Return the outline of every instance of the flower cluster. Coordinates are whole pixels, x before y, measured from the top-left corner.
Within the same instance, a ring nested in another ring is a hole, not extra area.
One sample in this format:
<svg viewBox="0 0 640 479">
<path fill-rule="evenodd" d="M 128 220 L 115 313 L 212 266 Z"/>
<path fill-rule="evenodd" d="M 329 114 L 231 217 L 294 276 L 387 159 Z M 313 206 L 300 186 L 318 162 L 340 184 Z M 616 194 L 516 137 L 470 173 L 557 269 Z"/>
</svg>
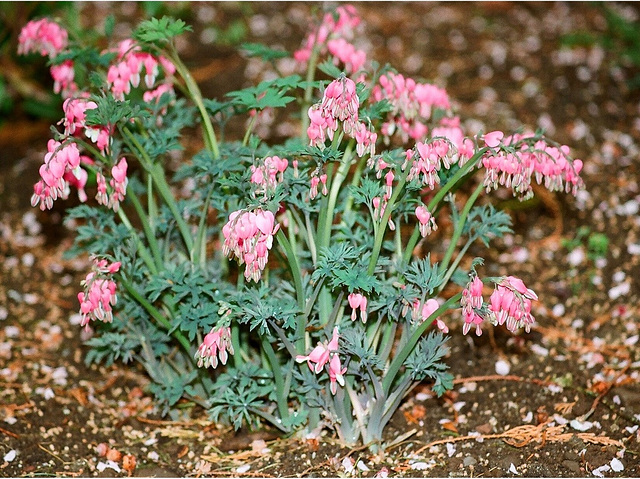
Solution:
<svg viewBox="0 0 640 479">
<path fill-rule="evenodd" d="M 257 188 L 254 192 L 254 196 L 261 194 L 268 195 L 274 192 L 278 184 L 283 181 L 283 174 L 288 166 L 288 160 L 277 156 L 270 156 L 258 161 L 258 165 L 251 165 L 251 183 L 256 184 Z"/>
<path fill-rule="evenodd" d="M 261 274 L 267 263 L 269 251 L 273 243 L 273 237 L 277 232 L 280 226 L 275 224 L 273 212 L 257 209 L 253 211 L 235 211 L 229 215 L 229 220 L 223 228 L 224 241 L 223 248 L 224 255 L 230 257 L 235 256 L 240 264 L 246 264 L 244 275 L 247 280 L 259 281 Z"/>
<path fill-rule="evenodd" d="M 343 376 L 346 372 L 347 368 L 342 368 L 341 361 L 338 354 L 339 344 L 338 346 L 339 336 L 338 328 L 334 327 L 332 338 L 327 344 L 319 342 L 315 348 L 306 356 L 300 355 L 296 356 L 296 361 L 300 363 L 307 361 L 310 370 L 316 374 L 319 374 L 327 363 L 329 363 L 329 367 L 330 387 L 332 394 L 336 395 L 337 389 L 337 384 L 344 386 L 345 382 Z"/>
<path fill-rule="evenodd" d="M 366 323 L 367 317 L 367 305 L 368 301 L 366 297 L 360 293 L 350 293 L 348 296 L 348 302 L 352 310 L 351 319 L 355 322 L 358 309 L 360 310 L 360 317 L 363 323 Z"/>
<path fill-rule="evenodd" d="M 420 233 L 423 238 L 431 234 L 432 232 L 437 230 L 437 225 L 433 216 L 423 204 L 415 208 L 415 215 L 419 222 L 419 229 Z"/>
<path fill-rule="evenodd" d="M 483 320 L 487 319 L 494 324 L 502 325 L 506 324 L 507 329 L 513 333 L 523 326 L 528 333 L 535 319 L 531 313 L 531 301 L 539 299 L 534 291 L 526 287 L 521 279 L 511 276 L 504 277 L 496 283 L 496 287 L 490 297 L 488 304 L 484 304 L 482 295 L 483 283 L 476 275 L 467 285 L 462 294 L 461 303 L 464 322 L 463 333 L 467 334 L 474 325 L 478 336 L 482 335 L 481 324 Z"/>
<path fill-rule="evenodd" d="M 111 171 L 112 177 L 109 181 L 111 188 L 111 194 L 109 194 L 107 186 L 107 181 L 103 173 L 100 171 L 96 174 L 97 188 L 96 198 L 99 204 L 106 206 L 116 212 L 118 211 L 120 202 L 122 202 L 126 194 L 126 188 L 128 184 L 127 171 L 128 165 L 125 158 L 121 158 L 119 162 L 112 167 Z"/>
<path fill-rule="evenodd" d="M 539 299 L 534 291 L 526 287 L 521 279 L 511 276 L 503 278 L 497 285 L 490 298 L 490 304 L 489 309 L 493 314 L 493 316 L 499 325 L 506 324 L 507 329 L 513 332 L 523 326 L 528 333 L 530 330 L 530 326 L 535 322 L 535 318 L 531 314 L 531 301 Z"/>
<path fill-rule="evenodd" d="M 72 142 L 61 143 L 51 139 L 47 146 L 48 151 L 44 158 L 44 162 L 39 171 L 41 179 L 34 186 L 34 193 L 31 198 L 31 205 L 35 207 L 40 204 L 40 210 L 51 209 L 54 201 L 59 198 L 68 199 L 70 179 L 83 190 L 87 179 L 86 173 L 80 168 L 81 156 L 76 144 Z"/>
<path fill-rule="evenodd" d="M 112 307 L 117 303 L 116 290 L 116 283 L 109 277 L 120 269 L 121 263 L 117 262 L 109 264 L 105 259 L 100 260 L 94 259 L 94 265 L 92 270 L 80 284 L 85 287 L 83 292 L 79 292 L 77 296 L 80 303 L 81 322 L 81 326 L 86 326 L 90 321 L 97 320 L 105 322 L 111 322 L 113 318 Z"/>
<path fill-rule="evenodd" d="M 111 136 L 109 128 L 105 126 L 86 126 L 86 110 L 97 109 L 97 104 L 93 101 L 88 99 L 86 95 L 79 97 L 66 99 L 63 104 L 63 108 L 65 116 L 62 121 L 65 135 L 80 135 L 83 131 L 85 136 L 95 143 L 101 153 L 104 153 L 106 149 L 111 143 Z"/>
<path fill-rule="evenodd" d="M 77 84 L 75 82 L 75 74 L 74 65 L 72 60 L 66 60 L 60 64 L 51 66 L 50 71 L 52 77 L 54 81 L 54 88 L 53 86 L 54 93 L 59 94 L 64 98 L 68 98 L 75 94 L 78 90 Z"/>
<path fill-rule="evenodd" d="M 375 102 L 385 100 L 389 102 L 392 108 L 381 128 L 386 142 L 397 130 L 400 134 L 403 142 L 407 142 L 409 138 L 417 140 L 426 136 L 429 130 L 426 123 L 431 118 L 434 109 L 450 110 L 451 106 L 448 95 L 445 90 L 434 85 L 418 83 L 414 80 L 392 72 L 388 72 L 379 77 L 379 84 L 374 86 L 371 96 Z"/>
<path fill-rule="evenodd" d="M 167 59 L 161 56 L 157 57 L 140 49 L 130 38 L 120 42 L 117 49 L 118 55 L 117 62 L 109 67 L 107 74 L 107 83 L 116 99 L 123 101 L 126 94 L 130 94 L 131 88 L 139 86 L 143 74 L 144 84 L 148 90 L 152 90 L 162 67 L 165 77 L 165 82 L 159 86 L 162 90 L 146 95 L 145 101 L 159 97 L 162 93 L 173 92 L 173 88 L 167 77 L 175 73 L 175 66 Z"/>
<path fill-rule="evenodd" d="M 338 121 L 342 122 L 342 128 L 344 133 L 356 139 L 356 152 L 361 158 L 366 152 L 372 157 L 375 153 L 375 145 L 377 138 L 377 134 L 360 121 L 358 116 L 359 102 L 354 81 L 343 76 L 331 82 L 325 90 L 322 101 L 310 107 L 308 113 L 310 124 L 307 130 L 307 135 L 310 141 L 310 145 L 324 148 L 326 139 L 332 140 L 339 125 Z"/>
<path fill-rule="evenodd" d="M 582 161 L 578 159 L 571 161 L 569 157 L 569 147 L 563 145 L 558 147 L 550 145 L 545 140 L 531 140 L 536 137 L 532 134 L 516 134 L 506 137 L 501 131 L 488 132 L 484 137 L 484 141 L 488 149 L 482 159 L 482 163 L 485 169 L 484 184 L 489 192 L 500 185 L 513 189 L 513 194 L 523 201 L 533 196 L 531 184 L 533 177 L 538 184 L 542 184 L 551 191 L 564 191 L 576 195 L 578 190 L 585 185 L 579 175 L 583 165 Z"/>
<path fill-rule="evenodd" d="M 68 35 L 67 31 L 56 23 L 45 19 L 31 21 L 24 26 L 19 34 L 18 43 L 18 54 L 23 54 L 36 53 L 49 58 L 53 59 L 67 48 L 68 44 Z M 59 64 L 55 64 L 50 67 L 50 72 L 54 81 L 54 92 L 66 98 L 77 92 L 78 88 L 74 81 L 75 76 L 73 60 L 66 60 Z"/>
<path fill-rule="evenodd" d="M 333 56 L 334 63 L 343 63 L 347 72 L 354 73 L 360 70 L 366 62 L 366 52 L 357 49 L 349 41 L 353 36 L 353 30 L 360 24 L 360 19 L 353 5 L 342 5 L 336 8 L 335 14 L 329 13 L 325 14 L 319 27 L 310 33 L 304 42 L 303 47 L 294 53 L 295 60 L 304 65 L 310 60 L 315 47 L 320 55 L 328 53 Z"/>
<path fill-rule="evenodd" d="M 67 31 L 56 23 L 44 18 L 43 19 L 30 21 L 23 27 L 19 35 L 18 42 L 18 53 L 23 55 L 31 53 L 36 53 L 42 56 L 47 56 L 51 59 L 60 53 L 67 47 L 68 41 L 68 35 Z"/>
<path fill-rule="evenodd" d="M 203 366 L 206 368 L 210 366 L 215 369 L 218 364 L 218 360 L 224 365 L 226 364 L 229 354 L 233 355 L 234 351 L 231 339 L 231 331 L 229 327 L 214 327 L 204 338 L 202 343 L 195 354 L 195 358 L 199 367 Z"/>
<path fill-rule="evenodd" d="M 482 334 L 481 325 L 483 318 L 480 314 L 483 304 L 483 298 L 482 294 L 483 288 L 483 283 L 478 276 L 474 276 L 473 280 L 468 283 L 466 288 L 462 292 L 461 304 L 464 322 L 463 329 L 463 334 L 467 334 L 474 324 L 476 328 L 476 335 L 479 336 Z"/>
<path fill-rule="evenodd" d="M 415 322 L 421 323 L 427 320 L 440 306 L 437 300 L 433 298 L 429 298 L 422 304 L 419 299 L 415 299 L 412 305 L 411 312 L 411 319 Z M 449 333 L 449 329 L 444 322 L 440 318 L 436 318 L 433 322 L 443 334 Z"/>
</svg>

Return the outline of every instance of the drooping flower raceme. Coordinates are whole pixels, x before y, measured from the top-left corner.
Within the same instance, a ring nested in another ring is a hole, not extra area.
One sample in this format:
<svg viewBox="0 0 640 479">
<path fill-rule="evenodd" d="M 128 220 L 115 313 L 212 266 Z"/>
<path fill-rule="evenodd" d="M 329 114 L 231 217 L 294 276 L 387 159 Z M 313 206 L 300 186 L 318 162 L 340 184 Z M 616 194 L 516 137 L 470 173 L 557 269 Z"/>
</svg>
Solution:
<svg viewBox="0 0 640 479">
<path fill-rule="evenodd" d="M 223 253 L 227 256 L 231 257 L 235 256 L 240 264 L 246 264 L 244 274 L 246 279 L 258 282 L 267 263 L 269 251 L 273 244 L 273 236 L 277 233 L 279 226 L 275 221 L 273 213 L 259 209 L 252 211 L 237 211 L 229 214 L 229 220 L 223 228 L 223 233 L 225 240 L 223 247 Z"/>
<path fill-rule="evenodd" d="M 461 303 L 464 321 L 463 330 L 463 334 L 467 334 L 474 325 L 476 329 L 476 335 L 479 336 L 482 334 L 481 323 L 483 322 L 483 318 L 480 314 L 483 306 L 483 300 L 482 291 L 484 286 L 482 281 L 478 276 L 474 276 L 473 280 L 470 281 L 462 293 Z"/>
<path fill-rule="evenodd" d="M 67 48 L 68 44 L 68 35 L 67 31 L 56 23 L 45 19 L 31 21 L 24 26 L 20 33 L 18 40 L 18 54 L 23 54 L 36 53 L 49 58 L 53 59 Z M 67 98 L 77 92 L 78 88 L 74 81 L 75 75 L 73 60 L 67 59 L 61 63 L 50 66 L 50 72 L 54 81 L 54 92 Z"/>
<path fill-rule="evenodd" d="M 375 144 L 377 140 L 377 133 L 359 120 L 359 100 L 356 90 L 356 83 L 352 80 L 343 76 L 329 83 L 320 102 L 311 106 L 308 111 L 310 122 L 307 133 L 311 145 L 324 149 L 326 139 L 332 140 L 340 124 L 345 134 L 356 140 L 356 153 L 361 157 L 368 153 L 372 157 L 375 153 Z"/>
<path fill-rule="evenodd" d="M 88 99 L 86 95 L 73 98 L 67 98 L 63 104 L 63 108 L 65 116 L 62 121 L 65 135 L 72 135 L 76 136 L 80 135 L 84 132 L 86 137 L 95 143 L 101 153 L 104 153 L 107 147 L 111 145 L 111 138 L 110 129 L 106 126 L 100 126 L 96 125 L 86 126 L 86 114 L 87 110 L 97 109 L 97 104 L 93 101 Z"/>
<path fill-rule="evenodd" d="M 482 158 L 482 163 L 485 169 L 484 185 L 486 186 L 487 192 L 501 185 L 512 189 L 515 196 L 522 200 L 530 199 L 533 195 L 531 184 L 533 179 L 551 191 L 564 191 L 576 195 L 578 190 L 585 185 L 579 175 L 583 165 L 582 161 L 578 159 L 570 161 L 569 156 L 569 147 L 565 145 L 559 146 L 554 146 L 541 139 L 535 140 L 534 134 L 516 134 L 505 137 L 501 131 L 495 131 L 484 135 L 484 142 L 489 149 Z"/>
<path fill-rule="evenodd" d="M 111 275 L 117 272 L 121 266 L 120 262 L 110 263 L 104 259 L 94 259 L 94 264 L 92 270 L 80 284 L 85 287 L 83 292 L 79 292 L 77 296 L 80 303 L 81 322 L 81 326 L 86 326 L 91 321 L 97 320 L 105 322 L 111 322 L 113 318 L 112 307 L 117 303 L 116 290 L 116 283 L 111 279 Z"/>
<path fill-rule="evenodd" d="M 71 142 L 61 143 L 51 139 L 47 144 L 48 151 L 44 158 L 44 164 L 39 168 L 41 179 L 34 186 L 34 193 L 31 198 L 31 205 L 36 207 L 39 203 L 41 210 L 50 209 L 53 207 L 53 202 L 59 198 L 66 199 L 69 193 L 69 183 L 65 176 L 70 173 L 80 180 L 80 153 L 75 143 Z"/>
<path fill-rule="evenodd" d="M 107 73 L 107 82 L 115 98 L 122 101 L 131 92 L 131 88 L 139 87 L 141 80 L 148 90 L 152 90 L 160 73 L 164 71 L 165 81 L 161 86 L 161 93 L 173 92 L 173 88 L 167 77 L 175 73 L 175 66 L 167 59 L 161 56 L 157 57 L 147 52 L 143 52 L 130 38 L 119 43 L 117 50 L 117 62 L 111 65 Z M 158 96 L 152 93 L 144 99 L 148 101 Z"/>
<path fill-rule="evenodd" d="M 538 299 L 537 295 L 530 289 L 526 288 L 522 280 L 511 276 L 507 276 L 498 283 L 490 298 L 490 304 L 489 309 L 493 314 L 496 320 L 499 325 L 506 324 L 507 329 L 513 332 L 523 326 L 528 333 L 530 330 L 530 326 L 535 322 L 535 318 L 531 314 L 531 301 Z"/>
<path fill-rule="evenodd" d="M 344 378 L 343 376 L 346 372 L 346 368 L 342 368 L 340 359 L 338 355 L 339 345 L 339 334 L 338 327 L 334 327 L 333 334 L 331 340 L 327 343 L 319 342 L 315 348 L 307 356 L 299 355 L 295 358 L 298 363 L 306 361 L 311 371 L 318 375 L 327 363 L 329 364 L 329 369 L 330 387 L 332 394 L 336 394 L 337 390 L 337 383 L 344 387 Z"/>
<path fill-rule="evenodd" d="M 416 140 L 423 139 L 428 133 L 427 122 L 431 119 L 434 109 L 450 110 L 451 106 L 448 95 L 445 90 L 434 85 L 418 83 L 414 80 L 392 72 L 388 72 L 379 77 L 379 82 L 373 89 L 371 95 L 374 101 L 388 100 L 392 108 L 382 126 L 381 131 L 386 141 L 397 132 L 401 135 L 402 141 L 407 142 L 410 138 Z"/>
<path fill-rule="evenodd" d="M 352 310 L 351 319 L 356 320 L 357 311 L 360 310 L 360 317 L 363 323 L 365 323 L 367 319 L 367 305 L 368 301 L 366 297 L 360 293 L 351 293 L 348 297 L 348 302 Z"/>
<path fill-rule="evenodd" d="M 277 185 L 283 181 L 283 174 L 288 166 L 288 160 L 277 156 L 271 156 L 258 161 L 256 165 L 251 165 L 251 183 L 257 185 L 254 195 L 254 197 L 262 193 L 265 197 L 274 193 Z"/>
<path fill-rule="evenodd" d="M 53 58 L 64 50 L 68 44 L 68 35 L 67 31 L 56 23 L 44 18 L 43 19 L 30 21 L 23 27 L 19 35 L 18 42 L 18 53 L 23 55 L 31 53 L 37 53 L 43 56 Z"/>
<path fill-rule="evenodd" d="M 358 49 L 348 41 L 352 39 L 354 29 L 361 23 L 355 8 L 351 5 L 341 5 L 335 9 L 335 15 L 327 12 L 323 17 L 321 24 L 307 36 L 302 47 L 294 53 L 295 60 L 305 67 L 312 55 L 313 50 L 317 49 L 319 55 L 331 54 L 335 64 L 344 63 L 345 71 L 349 74 L 355 73 L 363 67 L 366 61 L 366 53 Z"/>
<path fill-rule="evenodd" d="M 478 336 L 482 335 L 481 324 L 485 318 L 493 324 L 501 325 L 505 324 L 508 330 L 514 332 L 523 326 L 528 333 L 535 319 L 531 313 L 531 301 L 539 299 L 534 291 L 526 287 L 521 279 L 511 276 L 504 277 L 496 283 L 496 287 L 491 295 L 488 303 L 484 303 L 482 295 L 483 283 L 476 275 L 467 285 L 462 294 L 461 303 L 464 322 L 463 333 L 467 334 L 474 325 Z"/>
<path fill-rule="evenodd" d="M 233 355 L 234 351 L 231 339 L 231 331 L 230 327 L 214 327 L 204 338 L 195 355 L 197 362 L 199 368 L 203 366 L 206 368 L 210 366 L 215 369 L 220 361 L 224 366 L 227 362 L 229 354 Z"/>
</svg>

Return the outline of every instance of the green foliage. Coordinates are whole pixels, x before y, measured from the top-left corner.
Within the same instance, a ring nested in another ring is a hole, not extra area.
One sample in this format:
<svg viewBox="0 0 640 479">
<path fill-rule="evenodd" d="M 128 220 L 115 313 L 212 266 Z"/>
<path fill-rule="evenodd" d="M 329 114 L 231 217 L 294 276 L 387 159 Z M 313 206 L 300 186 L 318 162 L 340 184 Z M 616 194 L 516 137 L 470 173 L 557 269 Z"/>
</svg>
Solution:
<svg viewBox="0 0 640 479">
<path fill-rule="evenodd" d="M 240 90 L 227 93 L 227 96 L 232 98 L 230 105 L 238 107 L 248 110 L 262 110 L 266 108 L 282 108 L 297 98 L 286 94 L 291 90 L 300 87 L 302 83 L 298 74 L 293 76 L 281 79 L 277 79 L 272 81 L 263 81 L 255 87 L 251 87 Z M 220 108 L 216 104 L 215 108 Z"/>
<path fill-rule="evenodd" d="M 220 393 L 213 396 L 209 401 L 209 411 L 212 421 L 221 422 L 233 425 L 237 431 L 244 423 L 251 427 L 259 427 L 259 417 L 254 413 L 260 410 L 264 404 L 263 399 L 269 395 L 274 386 L 272 376 L 267 370 L 263 369 L 252 363 L 244 363 L 240 368 L 230 368 L 218 378 L 217 382 Z"/>
<path fill-rule="evenodd" d="M 116 223 L 114 216 L 107 211 L 84 204 L 73 208 L 67 211 L 68 218 L 83 221 L 77 226 L 73 246 L 65 252 L 65 257 L 73 257 L 85 252 L 101 256 L 112 254 L 117 257 L 126 256 L 131 244 L 131 234 L 124 224 Z"/>
<path fill-rule="evenodd" d="M 425 258 L 415 260 L 410 264 L 405 273 L 404 276 L 408 283 L 412 284 L 418 288 L 424 293 L 431 295 L 435 289 L 440 287 L 444 279 L 445 273 L 439 266 L 437 262 L 432 264 L 429 253 Z"/>
<path fill-rule="evenodd" d="M 443 357 L 448 353 L 449 348 L 444 345 L 447 340 L 441 333 L 431 332 L 426 338 L 422 338 L 406 362 L 406 366 L 411 375 L 412 379 L 420 381 L 428 377 L 435 381 L 432 389 L 438 396 L 442 396 L 445 392 L 453 387 L 453 375 L 447 372 L 448 366 L 442 362 Z"/>
<path fill-rule="evenodd" d="M 512 233 L 511 227 L 511 219 L 509 215 L 503 211 L 497 210 L 490 204 L 485 205 L 472 208 L 463 229 L 463 233 L 469 235 L 470 241 L 480 240 L 488 248 L 490 239 L 503 237 L 505 233 Z"/>
<path fill-rule="evenodd" d="M 144 43 L 150 43 L 160 45 L 172 41 L 174 37 L 178 36 L 188 31 L 192 31 L 192 28 L 183 21 L 177 18 L 177 20 L 164 15 L 161 19 L 153 18 L 143 22 L 139 25 L 133 33 L 133 38 Z"/>
<path fill-rule="evenodd" d="M 240 47 L 243 52 L 249 57 L 257 57 L 265 61 L 271 61 L 279 59 L 288 57 L 289 53 L 285 51 L 273 49 L 266 46 L 262 44 L 254 43 L 243 43 Z"/>
</svg>

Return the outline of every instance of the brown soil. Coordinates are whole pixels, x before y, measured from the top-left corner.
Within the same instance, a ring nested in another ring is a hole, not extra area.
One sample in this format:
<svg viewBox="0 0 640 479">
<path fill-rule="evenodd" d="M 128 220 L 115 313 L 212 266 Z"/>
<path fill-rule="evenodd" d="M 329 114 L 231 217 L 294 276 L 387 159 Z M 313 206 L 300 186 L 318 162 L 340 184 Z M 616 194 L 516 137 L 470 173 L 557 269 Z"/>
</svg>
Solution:
<svg viewBox="0 0 640 479">
<path fill-rule="evenodd" d="M 588 4 L 482 2 L 446 4 L 370 3 L 357 5 L 366 25 L 362 39 L 369 44 L 371 57 L 394 64 L 402 73 L 435 81 L 448 89 L 463 119 L 478 119 L 482 124 L 468 122 L 468 129 L 547 128 L 555 139 L 574 148 L 575 156 L 585 160 L 586 193 L 576 198 L 539 192 L 538 200 L 512 208 L 516 232 L 485 253 L 487 274 L 518 274 L 541 298 L 534 310 L 538 322 L 531 333 L 514 337 L 498 328 L 479 337 L 463 336 L 453 316 L 448 363 L 456 377 L 455 389 L 439 400 L 425 386 L 413 391 L 386 432 L 386 455 L 372 455 L 366 448 L 342 449 L 330 432 L 317 439 L 278 438 L 272 431 L 238 432 L 210 422 L 202 409 L 187 407 L 175 421 L 157 415 L 145 387 L 148 381 L 136 365 L 85 366 L 80 327 L 72 320 L 78 306 L 75 296 L 88 262 L 61 259 L 74 234 L 61 224 L 64 204 L 45 215 L 29 207 L 29 199 L 48 136 L 48 124 L 14 119 L 0 127 L 0 259 L 0 476 L 315 476 L 371 476 L 386 468 L 390 476 L 640 477 L 640 355 L 638 351 L 640 274 L 639 93 L 626 85 L 639 69 L 620 62 L 620 56 L 594 47 L 562 48 L 561 36 L 578 30 L 604 33 L 606 24 L 600 11 Z M 310 7 L 304 4 L 255 3 L 248 6 L 192 4 L 192 10 L 213 9 L 215 21 L 225 24 L 244 17 L 252 40 L 295 49 L 303 37 Z M 203 26 L 193 15 L 196 28 L 184 51 L 210 95 L 243 85 L 246 61 L 229 49 L 198 46 Z M 604 234 L 610 240 L 604 261 L 589 259 L 586 240 L 570 253 L 561 241 L 574 239 L 579 226 Z M 637 22 L 640 8 L 628 5 L 612 5 Z M 511 365 L 507 375 L 495 374 L 498 359 Z M 111 458 L 117 469 L 100 469 Z M 124 3 L 99 8 L 124 9 Z M 501 205 L 514 207 L 506 196 Z M 348 473 L 350 458 L 356 466 Z"/>
</svg>

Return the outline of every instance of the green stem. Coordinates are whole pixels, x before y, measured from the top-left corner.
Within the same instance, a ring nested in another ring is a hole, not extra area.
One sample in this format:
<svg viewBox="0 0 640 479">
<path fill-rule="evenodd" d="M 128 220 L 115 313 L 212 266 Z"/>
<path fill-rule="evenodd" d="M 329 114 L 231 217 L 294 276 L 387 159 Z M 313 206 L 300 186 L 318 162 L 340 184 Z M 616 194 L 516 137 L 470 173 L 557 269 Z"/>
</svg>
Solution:
<svg viewBox="0 0 640 479">
<path fill-rule="evenodd" d="M 194 247 L 195 256 L 194 257 L 194 263 L 198 264 L 199 263 L 204 267 L 206 260 L 206 252 L 205 241 L 207 225 L 206 224 L 210 202 L 214 192 L 214 185 L 212 185 L 207 196 L 201 215 L 196 235 L 196 241 Z"/>
<path fill-rule="evenodd" d="M 447 268 L 462 232 L 468 215 L 475 202 L 480 194 L 485 189 L 484 184 L 480 183 L 469 198 L 466 203 L 459 217 L 452 236 L 451 241 L 444 257 L 441 262 L 441 266 L 444 270 Z"/>
<path fill-rule="evenodd" d="M 460 262 L 473 242 L 472 239 L 469 239 L 458 253 L 453 263 L 448 269 L 440 286 L 439 291 L 442 291 L 446 286 L 449 280 L 458 266 Z"/>
<path fill-rule="evenodd" d="M 155 227 L 156 221 L 158 217 L 158 211 L 153 192 L 153 180 L 150 175 L 147 174 L 147 207 L 149 220 L 149 224 L 155 236 Z"/>
<path fill-rule="evenodd" d="M 296 293 L 297 301 L 301 312 L 305 311 L 305 299 L 304 290 L 300 268 L 297 256 L 282 229 L 279 229 L 276 235 L 277 240 L 284 252 L 289 264 L 294 282 Z M 297 339 L 296 346 L 299 354 L 303 354 L 305 348 L 304 339 L 304 335 L 306 327 L 306 320 L 300 316 L 296 329 Z"/>
<path fill-rule="evenodd" d="M 121 131 L 128 141 L 129 147 L 133 146 L 137 149 L 143 166 L 151 176 L 161 196 L 166 203 L 175 219 L 192 262 L 193 260 L 193 240 L 187 224 L 179 211 L 174 197 L 166 180 L 162 167 L 158 164 L 154 164 L 142 146 L 131 132 L 125 126 Z"/>
<path fill-rule="evenodd" d="M 136 289 L 130 282 L 123 278 L 122 277 L 120 282 L 131 296 L 159 323 L 168 331 L 173 330 L 171 323 L 164 317 L 160 311 L 156 308 L 139 292 Z M 177 330 L 174 330 L 171 334 L 178 340 L 188 354 L 191 354 L 191 345 L 185 336 Z"/>
<path fill-rule="evenodd" d="M 190 94 L 200 113 L 204 128 L 204 135 L 206 148 L 213 154 L 214 160 L 220 156 L 216 137 L 210 117 L 204 105 L 202 94 L 197 84 L 190 73 L 188 69 L 180 59 L 174 46 L 171 44 L 169 55 L 171 60 L 175 66 L 177 71 L 184 80 Z"/>
<path fill-rule="evenodd" d="M 307 139 L 307 130 L 309 126 L 310 120 L 308 116 L 307 111 L 311 104 L 312 95 L 313 91 L 312 84 L 314 80 L 319 53 L 318 47 L 317 46 L 313 48 L 309 61 L 306 78 L 307 85 L 305 90 L 304 99 L 301 110 L 301 138 L 303 141 Z"/>
<path fill-rule="evenodd" d="M 133 227 L 130 222 L 128 218 L 122 209 L 123 208 L 118 208 L 118 215 L 125 226 L 129 231 L 136 242 L 137 250 L 143 260 L 149 269 L 152 274 L 157 274 L 158 272 L 156 265 L 151 255 L 138 236 L 137 231 Z"/>
<path fill-rule="evenodd" d="M 257 117 L 259 113 L 258 110 L 255 110 L 255 113 L 251 120 L 243 139 L 242 144 L 243 147 L 247 145 L 249 139 L 252 131 L 256 122 Z"/>
<path fill-rule="evenodd" d="M 151 228 L 150 224 L 138 197 L 134 194 L 126 196 L 131 201 L 137 213 L 142 224 L 143 230 L 149 244 L 156 265 L 157 271 L 162 271 L 164 268 L 162 257 L 158 243 L 154 233 Z"/>
<path fill-rule="evenodd" d="M 421 235 L 420 236 L 419 226 L 416 224 L 414 231 L 408 242 L 403 255 L 403 263 L 408 264 L 413 254 L 413 252 Z"/>
<path fill-rule="evenodd" d="M 398 197 L 403 190 L 409 170 L 410 171 L 408 167 L 402 174 L 398 183 L 393 189 L 393 193 L 386 206 L 384 214 L 380 222 L 379 227 L 375 236 L 372 254 L 369 264 L 368 272 L 371 276 L 374 273 L 382 245 L 388 221 L 393 211 L 393 208 Z M 397 226 L 399 229 L 400 225 Z"/>
<path fill-rule="evenodd" d="M 355 187 L 359 185 L 363 170 L 366 164 L 366 160 L 368 155 L 364 154 L 359 160 L 355 170 L 351 181 L 350 186 Z M 347 198 L 343 215 L 346 221 L 350 217 L 354 199 L 351 193 Z"/>
<path fill-rule="evenodd" d="M 289 415 L 287 400 L 288 391 L 286 391 L 284 379 L 282 373 L 282 369 L 271 344 L 267 337 L 262 337 L 262 347 L 268 358 L 274 378 L 276 393 L 276 399 L 281 420 L 287 419 Z"/>
<path fill-rule="evenodd" d="M 351 164 L 351 160 L 354 142 L 352 139 L 346 148 L 340 165 L 335 176 L 332 180 L 331 184 L 325 217 L 324 225 L 322 229 L 322 234 L 320 238 L 320 246 L 327 248 L 329 247 L 332 226 L 334 219 L 334 212 L 339 192 L 343 182 L 348 174 Z"/>
<path fill-rule="evenodd" d="M 240 342 L 239 333 L 239 327 L 235 327 L 231 329 L 231 337 L 232 345 L 234 352 L 238 353 L 233 355 L 234 367 L 238 370 L 242 364 L 242 359 Z"/>
<path fill-rule="evenodd" d="M 427 206 L 427 210 L 433 215 L 440 202 L 451 189 L 454 188 L 461 179 L 475 167 L 482 156 L 487 151 L 486 147 L 477 151 L 469 161 L 462 166 L 433 197 Z M 417 225 L 405 249 L 403 259 L 404 263 L 407 264 L 410 260 L 414 249 L 420 238 L 419 229 Z"/>
<path fill-rule="evenodd" d="M 451 307 L 455 303 L 460 301 L 461 293 L 457 293 L 448 300 L 419 325 L 415 329 L 407 342 L 402 349 L 397 352 L 388 369 L 383 380 L 383 388 L 384 394 L 388 397 L 392 385 L 401 367 L 406 359 L 413 350 L 424 332 L 430 327 L 433 321 Z"/>
</svg>

